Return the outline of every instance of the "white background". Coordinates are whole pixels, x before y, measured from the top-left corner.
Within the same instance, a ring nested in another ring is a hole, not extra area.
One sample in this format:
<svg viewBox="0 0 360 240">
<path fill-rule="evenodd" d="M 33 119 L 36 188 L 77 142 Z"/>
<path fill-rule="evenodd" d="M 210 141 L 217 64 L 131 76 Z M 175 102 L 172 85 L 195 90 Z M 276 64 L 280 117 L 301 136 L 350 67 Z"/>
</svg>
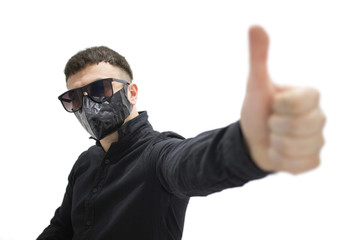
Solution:
<svg viewBox="0 0 360 240">
<path fill-rule="evenodd" d="M 155 0 L 149 1 L 21 1 L 1 1 L 0 6 L 0 67 L 1 105 L 0 216 L 0 240 L 35 239 L 47 225 L 62 200 L 70 170 L 77 157 L 93 143 L 72 114 L 66 113 L 57 99 L 58 95 L 66 90 L 63 69 L 67 59 L 78 51 L 90 46 L 105 45 L 124 55 L 131 64 L 139 91 L 138 109 L 148 111 L 153 128 L 160 131 L 171 130 L 190 138 L 203 131 L 226 126 L 239 118 L 248 72 L 248 28 L 255 23 L 267 29 L 271 39 L 269 63 L 270 74 L 275 82 L 282 84 L 312 86 L 321 91 L 321 105 L 328 118 L 325 130 L 326 144 L 322 152 L 322 165 L 314 171 L 298 176 L 281 173 L 248 184 L 242 188 L 231 189 L 206 197 L 192 198 L 187 211 L 183 239 L 245 239 L 249 240 L 272 239 L 288 240 L 301 239 L 360 239 L 360 175 L 359 142 L 360 102 L 359 85 L 360 77 L 360 8 L 356 1 L 318 1 L 314 0 L 286 1 L 253 0 L 249 1 L 164 1 Z"/>
</svg>

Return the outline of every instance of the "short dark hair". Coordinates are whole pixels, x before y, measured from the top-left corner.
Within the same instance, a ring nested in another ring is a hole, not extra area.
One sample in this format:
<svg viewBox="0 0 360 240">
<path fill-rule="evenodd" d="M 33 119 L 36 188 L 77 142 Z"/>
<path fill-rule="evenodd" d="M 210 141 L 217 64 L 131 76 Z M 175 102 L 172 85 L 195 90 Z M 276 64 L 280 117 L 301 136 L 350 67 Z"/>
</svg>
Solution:
<svg viewBox="0 0 360 240">
<path fill-rule="evenodd" d="M 69 59 L 65 67 L 64 71 L 66 78 L 66 82 L 70 76 L 75 74 L 83 69 L 88 66 L 93 64 L 97 64 L 101 62 L 105 62 L 118 67 L 125 71 L 129 76 L 132 81 L 133 75 L 130 66 L 124 57 L 115 51 L 105 46 L 99 46 L 97 47 L 93 47 L 80 51 Z"/>
</svg>

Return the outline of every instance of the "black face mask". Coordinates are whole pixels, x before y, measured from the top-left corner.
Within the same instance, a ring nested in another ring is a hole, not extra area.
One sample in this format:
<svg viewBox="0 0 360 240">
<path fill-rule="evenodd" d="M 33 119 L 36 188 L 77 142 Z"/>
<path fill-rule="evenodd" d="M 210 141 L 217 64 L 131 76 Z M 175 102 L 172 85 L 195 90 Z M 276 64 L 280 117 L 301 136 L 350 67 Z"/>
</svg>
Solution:
<svg viewBox="0 0 360 240">
<path fill-rule="evenodd" d="M 132 106 L 127 97 L 127 84 L 121 90 L 113 94 L 113 95 L 110 99 L 100 103 L 95 102 L 87 96 L 83 96 L 83 101 L 82 108 L 74 113 L 75 115 L 82 125 L 91 136 L 97 140 L 101 139 L 107 135 L 117 130 L 123 124 L 125 119 L 131 114 Z"/>
</svg>

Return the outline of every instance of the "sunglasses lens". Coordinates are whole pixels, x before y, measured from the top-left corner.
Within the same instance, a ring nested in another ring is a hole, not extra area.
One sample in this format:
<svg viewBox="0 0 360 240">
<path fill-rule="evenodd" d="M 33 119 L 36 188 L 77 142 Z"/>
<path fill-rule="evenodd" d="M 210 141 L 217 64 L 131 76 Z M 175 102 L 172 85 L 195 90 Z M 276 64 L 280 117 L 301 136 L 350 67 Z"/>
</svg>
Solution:
<svg viewBox="0 0 360 240">
<path fill-rule="evenodd" d="M 64 107 L 67 111 L 72 112 L 76 111 L 81 108 L 82 102 L 82 94 L 80 90 L 75 90 L 73 91 L 69 91 L 65 93 L 65 94 L 61 96 L 61 101 Z"/>
<path fill-rule="evenodd" d="M 92 100 L 96 102 L 101 103 L 105 101 L 113 95 L 113 91 L 112 84 L 113 79 L 102 79 L 104 80 L 99 80 L 81 88 L 71 90 L 65 93 L 59 97 L 65 109 L 69 112 L 74 112 L 78 110 L 82 107 L 82 103 L 84 92 L 84 90 Z"/>
<path fill-rule="evenodd" d="M 102 102 L 103 100 L 104 102 L 104 97 L 111 97 L 113 93 L 111 81 L 107 80 L 99 80 L 101 81 L 97 81 L 89 85 L 87 91 L 90 96 L 96 101 Z"/>
</svg>

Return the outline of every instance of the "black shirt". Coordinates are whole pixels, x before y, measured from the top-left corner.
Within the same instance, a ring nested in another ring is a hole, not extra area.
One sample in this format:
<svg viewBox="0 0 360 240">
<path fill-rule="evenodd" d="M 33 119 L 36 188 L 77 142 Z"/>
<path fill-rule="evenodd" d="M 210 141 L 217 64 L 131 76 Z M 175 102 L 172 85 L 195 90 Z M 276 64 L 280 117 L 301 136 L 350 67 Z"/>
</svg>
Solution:
<svg viewBox="0 0 360 240">
<path fill-rule="evenodd" d="M 99 142 L 82 153 L 74 165 L 68 179 L 68 184 L 62 204 L 56 211 L 49 225 L 38 238 L 55 240 L 59 239 L 126 240 L 154 239 L 159 240 L 166 239 L 177 240 L 181 239 L 183 229 L 186 207 L 191 196 L 203 196 L 232 187 L 241 186 L 250 180 L 265 177 L 267 173 L 259 169 L 246 153 L 246 149 L 239 123 L 235 122 L 227 127 L 203 133 L 194 138 L 186 139 L 172 132 L 161 133 L 154 131 L 149 122 L 147 113 L 143 112 L 137 117 L 131 120 L 118 130 L 119 136 L 119 141 L 111 145 L 108 152 L 104 151 Z"/>
</svg>

